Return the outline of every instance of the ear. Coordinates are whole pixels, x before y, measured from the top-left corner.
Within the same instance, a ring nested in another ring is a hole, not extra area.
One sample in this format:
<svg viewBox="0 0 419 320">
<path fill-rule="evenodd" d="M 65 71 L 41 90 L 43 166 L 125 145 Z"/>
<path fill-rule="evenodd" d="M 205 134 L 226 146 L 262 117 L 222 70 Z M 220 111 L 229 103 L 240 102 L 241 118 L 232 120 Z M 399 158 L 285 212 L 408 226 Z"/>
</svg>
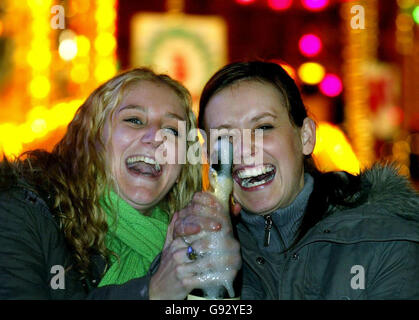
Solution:
<svg viewBox="0 0 419 320">
<path fill-rule="evenodd" d="M 303 124 L 300 132 L 302 145 L 302 151 L 304 155 L 310 155 L 313 151 L 315 146 L 316 140 L 316 126 L 314 120 L 308 117 L 306 117 L 303 122 Z"/>
</svg>

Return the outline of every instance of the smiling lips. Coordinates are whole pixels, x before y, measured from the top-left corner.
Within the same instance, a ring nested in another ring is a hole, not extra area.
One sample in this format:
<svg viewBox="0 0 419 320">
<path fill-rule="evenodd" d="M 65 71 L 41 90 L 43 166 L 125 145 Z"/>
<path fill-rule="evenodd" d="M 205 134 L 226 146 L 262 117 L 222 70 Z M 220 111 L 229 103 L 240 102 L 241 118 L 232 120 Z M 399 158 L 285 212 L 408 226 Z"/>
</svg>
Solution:
<svg viewBox="0 0 419 320">
<path fill-rule="evenodd" d="M 162 168 L 159 163 L 157 163 L 155 159 L 145 156 L 139 155 L 141 156 L 133 156 L 129 157 L 126 161 L 126 166 L 127 164 L 128 171 L 136 175 L 141 174 L 149 177 L 156 178 L 160 176 L 162 172 Z"/>
<path fill-rule="evenodd" d="M 272 182 L 275 176 L 276 172 L 276 168 L 271 164 L 264 164 L 259 166 L 253 167 L 255 166 L 249 167 L 241 167 L 237 169 L 233 172 L 233 176 L 234 180 L 238 183 L 240 187 L 246 191 L 250 191 L 255 190 Z"/>
</svg>

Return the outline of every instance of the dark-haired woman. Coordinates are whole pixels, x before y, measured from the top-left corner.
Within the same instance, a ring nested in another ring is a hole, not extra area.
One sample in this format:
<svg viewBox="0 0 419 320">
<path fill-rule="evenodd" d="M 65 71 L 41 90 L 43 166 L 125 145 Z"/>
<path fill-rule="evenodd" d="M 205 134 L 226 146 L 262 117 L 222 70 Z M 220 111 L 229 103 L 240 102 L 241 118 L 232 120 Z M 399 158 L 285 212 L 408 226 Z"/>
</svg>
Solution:
<svg viewBox="0 0 419 320">
<path fill-rule="evenodd" d="M 263 163 L 247 165 L 237 163 L 233 167 L 235 211 L 240 213 L 237 227 L 243 258 L 243 280 L 242 299 L 419 299 L 419 198 L 406 179 L 396 173 L 395 168 L 376 166 L 356 176 L 343 172 L 321 173 L 315 169 L 311 156 L 315 143 L 315 123 L 308 116 L 296 84 L 278 64 L 259 61 L 228 64 L 215 74 L 205 86 L 200 102 L 199 125 L 208 134 L 215 129 L 261 130 L 263 134 L 263 145 L 243 144 L 236 150 L 250 158 L 242 161 L 247 164 L 257 152 L 263 152 Z"/>
</svg>

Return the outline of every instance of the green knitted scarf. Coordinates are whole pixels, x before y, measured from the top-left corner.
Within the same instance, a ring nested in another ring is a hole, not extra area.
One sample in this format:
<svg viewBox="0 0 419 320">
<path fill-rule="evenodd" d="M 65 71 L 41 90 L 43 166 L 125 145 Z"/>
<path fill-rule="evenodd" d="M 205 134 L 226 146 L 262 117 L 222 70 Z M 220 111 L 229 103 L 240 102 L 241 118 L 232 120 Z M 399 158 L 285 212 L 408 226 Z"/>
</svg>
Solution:
<svg viewBox="0 0 419 320">
<path fill-rule="evenodd" d="M 111 192 L 109 197 L 111 201 L 106 197 L 101 201 L 102 208 L 106 213 L 109 230 L 106 236 L 106 244 L 108 249 L 115 253 L 118 257 L 111 255 L 110 260 L 110 267 L 99 284 L 99 287 L 114 284 L 121 284 L 133 279 L 146 275 L 149 268 L 155 257 L 160 253 L 164 246 L 166 234 L 168 226 L 168 214 L 158 207 L 154 208 L 150 216 L 144 216 L 113 192 Z M 117 220 L 115 224 L 115 215 Z"/>
</svg>

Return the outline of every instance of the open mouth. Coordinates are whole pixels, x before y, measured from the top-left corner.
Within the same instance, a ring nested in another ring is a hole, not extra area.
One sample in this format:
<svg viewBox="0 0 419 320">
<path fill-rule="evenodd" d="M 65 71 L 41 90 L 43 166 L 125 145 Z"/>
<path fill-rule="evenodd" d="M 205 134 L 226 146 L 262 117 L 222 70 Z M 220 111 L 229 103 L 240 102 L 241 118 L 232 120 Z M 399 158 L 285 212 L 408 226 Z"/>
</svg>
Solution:
<svg viewBox="0 0 419 320">
<path fill-rule="evenodd" d="M 162 172 L 162 168 L 159 163 L 157 163 L 155 159 L 145 156 L 132 156 L 126 159 L 126 164 L 128 171 L 136 175 L 140 175 L 139 174 L 150 177 L 155 178 L 160 176 Z"/>
<path fill-rule="evenodd" d="M 265 164 L 260 166 L 254 167 L 243 167 L 238 169 L 233 172 L 233 176 L 234 180 L 238 183 L 240 187 L 246 190 L 251 190 L 268 184 L 274 179 L 276 172 L 275 166 L 269 164 Z"/>
</svg>

